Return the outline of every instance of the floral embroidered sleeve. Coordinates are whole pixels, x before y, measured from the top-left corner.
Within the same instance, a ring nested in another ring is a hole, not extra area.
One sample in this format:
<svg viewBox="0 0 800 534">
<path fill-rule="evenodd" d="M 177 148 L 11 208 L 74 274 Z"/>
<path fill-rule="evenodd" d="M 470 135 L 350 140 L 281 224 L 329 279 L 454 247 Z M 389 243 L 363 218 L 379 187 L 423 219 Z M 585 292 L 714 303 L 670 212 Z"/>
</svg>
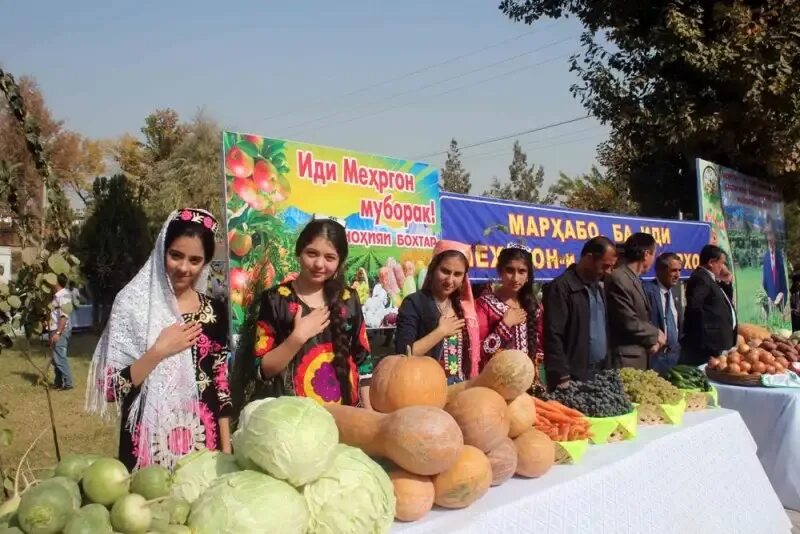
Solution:
<svg viewBox="0 0 800 534">
<path fill-rule="evenodd" d="M 350 310 L 353 332 L 357 334 L 352 336 L 351 353 L 358 370 L 360 380 L 365 381 L 371 378 L 374 365 L 369 342 L 367 335 L 366 325 L 363 316 L 361 306 L 356 295 L 350 295 L 347 304 Z"/>
<path fill-rule="evenodd" d="M 232 402 L 229 382 L 228 351 L 227 342 L 226 344 L 228 319 L 227 310 L 226 306 L 219 306 L 217 312 L 217 323 L 223 326 L 223 334 L 220 339 L 221 343 L 213 343 L 211 349 L 213 379 L 219 410 L 218 417 L 230 417 L 232 410 Z"/>
<path fill-rule="evenodd" d="M 104 387 L 107 402 L 122 402 L 129 394 L 137 394 L 140 388 L 135 386 L 132 381 L 130 373 L 130 366 L 120 369 L 107 368 L 106 379 Z"/>
<path fill-rule="evenodd" d="M 258 377 L 263 380 L 264 377 L 261 371 L 261 363 L 264 356 L 275 348 L 277 344 L 277 334 L 276 329 L 277 317 L 275 300 L 278 296 L 271 291 L 265 292 L 261 303 L 259 317 L 257 322 L 254 346 L 254 359 Z"/>
<path fill-rule="evenodd" d="M 479 326 L 479 336 L 481 340 L 481 348 L 485 355 L 493 355 L 513 340 L 513 334 L 510 328 L 504 322 L 501 318 L 492 329 L 491 311 L 483 297 L 477 303 L 476 310 Z"/>
</svg>

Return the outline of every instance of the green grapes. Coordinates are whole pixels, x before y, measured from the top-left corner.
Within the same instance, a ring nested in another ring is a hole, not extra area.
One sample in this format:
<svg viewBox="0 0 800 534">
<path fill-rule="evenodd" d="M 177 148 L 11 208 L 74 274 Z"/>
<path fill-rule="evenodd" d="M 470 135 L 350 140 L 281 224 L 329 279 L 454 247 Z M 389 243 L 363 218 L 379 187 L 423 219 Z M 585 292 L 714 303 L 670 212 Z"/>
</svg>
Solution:
<svg viewBox="0 0 800 534">
<path fill-rule="evenodd" d="M 629 368 L 622 368 L 620 374 L 625 392 L 632 402 L 643 404 L 676 404 L 681 400 L 682 396 L 681 392 L 669 382 L 658 375 L 655 371 L 649 370 L 645 371 Z"/>
</svg>

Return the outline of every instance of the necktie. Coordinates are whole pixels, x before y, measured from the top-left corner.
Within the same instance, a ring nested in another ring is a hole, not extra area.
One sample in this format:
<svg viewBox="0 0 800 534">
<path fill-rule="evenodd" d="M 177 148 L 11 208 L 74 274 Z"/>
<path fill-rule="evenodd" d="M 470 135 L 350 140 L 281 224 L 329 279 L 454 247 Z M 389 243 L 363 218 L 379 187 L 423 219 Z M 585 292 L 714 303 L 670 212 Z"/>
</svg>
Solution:
<svg viewBox="0 0 800 534">
<path fill-rule="evenodd" d="M 665 305 L 665 326 L 666 330 L 667 346 L 671 347 L 676 345 L 678 341 L 678 333 L 676 319 L 673 313 L 672 309 L 670 293 L 668 292 L 663 293 Z"/>
<path fill-rule="evenodd" d="M 777 285 L 777 270 L 775 262 L 775 255 L 773 254 L 772 253 L 770 258 L 771 260 L 772 273 L 773 285 Z"/>
</svg>

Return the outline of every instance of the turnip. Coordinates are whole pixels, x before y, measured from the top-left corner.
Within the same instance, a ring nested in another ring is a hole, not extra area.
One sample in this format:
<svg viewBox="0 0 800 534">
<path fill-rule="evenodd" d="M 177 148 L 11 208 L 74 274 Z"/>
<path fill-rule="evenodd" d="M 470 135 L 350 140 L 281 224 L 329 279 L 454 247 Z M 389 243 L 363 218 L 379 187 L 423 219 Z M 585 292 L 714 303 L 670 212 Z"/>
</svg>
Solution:
<svg viewBox="0 0 800 534">
<path fill-rule="evenodd" d="M 55 534 L 61 532 L 69 518 L 75 510 L 73 497 L 66 488 L 58 484 L 42 484 L 26 491 L 22 497 L 17 515 L 21 527 L 28 534 Z"/>
<path fill-rule="evenodd" d="M 73 514 L 68 521 L 62 534 L 112 534 L 113 532 L 110 520 L 110 515 L 108 509 L 99 504 L 90 504 L 82 508 Z"/>
<path fill-rule="evenodd" d="M 63 458 L 58 464 L 55 469 L 55 475 L 67 477 L 79 483 L 83 472 L 95 462 L 101 456 L 92 454 L 71 454 Z"/>
<path fill-rule="evenodd" d="M 130 491 L 143 496 L 146 500 L 150 500 L 169 495 L 172 484 L 172 477 L 170 471 L 159 465 L 153 465 L 144 468 L 133 474 L 131 481 Z"/>
<path fill-rule="evenodd" d="M 109 506 L 123 496 L 129 493 L 130 476 L 125 465 L 115 459 L 107 458 L 100 458 L 84 471 L 82 481 L 82 486 L 85 494 L 91 502 Z"/>
<path fill-rule="evenodd" d="M 134 494 L 128 494 L 123 496 L 115 502 L 111 510 L 110 518 L 114 530 L 123 534 L 138 534 L 147 532 L 150 527 L 152 520 L 152 514 L 150 508 L 150 504 L 145 498 L 140 495 Z"/>
<path fill-rule="evenodd" d="M 57 485 L 62 487 L 68 491 L 72 497 L 74 510 L 80 509 L 82 499 L 80 489 L 76 482 L 69 478 L 61 476 L 55 476 L 57 477 L 50 478 L 40 482 L 37 486 Z"/>
</svg>

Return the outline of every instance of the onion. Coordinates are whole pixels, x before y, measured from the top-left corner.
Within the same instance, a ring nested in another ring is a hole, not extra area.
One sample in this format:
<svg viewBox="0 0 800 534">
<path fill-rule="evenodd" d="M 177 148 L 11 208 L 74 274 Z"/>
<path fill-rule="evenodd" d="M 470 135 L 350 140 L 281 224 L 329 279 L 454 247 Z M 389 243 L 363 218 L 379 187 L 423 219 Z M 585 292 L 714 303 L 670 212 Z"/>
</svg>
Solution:
<svg viewBox="0 0 800 534">
<path fill-rule="evenodd" d="M 736 364 L 738 365 L 741 361 L 742 358 L 739 353 L 732 355 L 728 358 L 728 361 L 729 365 L 732 364 Z"/>
<path fill-rule="evenodd" d="M 715 357 L 711 357 L 708 362 L 708 367 L 711 369 L 716 369 L 719 365 L 719 358 Z"/>
<path fill-rule="evenodd" d="M 732 374 L 740 374 L 741 372 L 741 368 L 739 364 L 735 363 L 731 363 L 727 368 L 727 371 Z"/>
<path fill-rule="evenodd" d="M 753 372 L 763 374 L 766 370 L 766 364 L 760 361 L 758 362 L 752 366 L 752 370 Z"/>
<path fill-rule="evenodd" d="M 752 367 L 752 365 L 747 361 L 742 361 L 739 365 L 743 373 L 749 373 Z"/>
</svg>

